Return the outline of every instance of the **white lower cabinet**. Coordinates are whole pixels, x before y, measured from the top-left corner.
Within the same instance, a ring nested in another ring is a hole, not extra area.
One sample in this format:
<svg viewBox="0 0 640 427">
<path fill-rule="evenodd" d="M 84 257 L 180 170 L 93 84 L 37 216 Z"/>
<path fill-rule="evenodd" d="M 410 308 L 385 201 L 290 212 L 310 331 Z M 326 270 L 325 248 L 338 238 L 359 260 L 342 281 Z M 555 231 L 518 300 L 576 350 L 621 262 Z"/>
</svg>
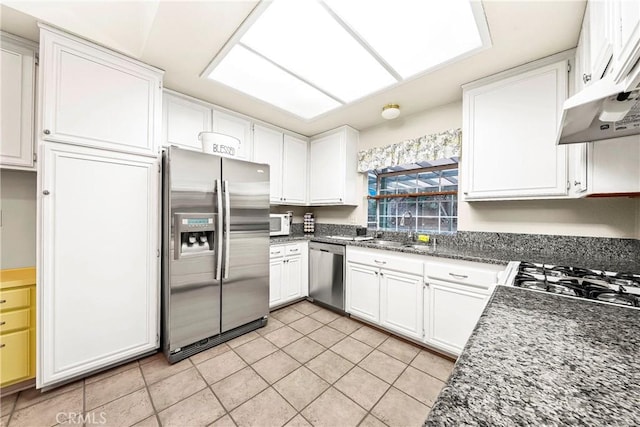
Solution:
<svg viewBox="0 0 640 427">
<path fill-rule="evenodd" d="M 409 338 L 422 339 L 423 333 L 422 323 L 423 262 L 420 258 L 383 251 L 367 249 L 347 247 L 346 288 L 346 311 L 356 317 L 381 326 Z"/>
<path fill-rule="evenodd" d="M 270 248 L 270 290 L 269 307 L 271 308 L 282 305 L 300 298 L 308 296 L 308 246 L 307 242 L 300 242 L 283 245 L 272 245 Z"/>
<path fill-rule="evenodd" d="M 424 320 L 425 342 L 439 348 L 456 354 L 460 354 L 475 326 L 491 294 L 491 290 L 478 290 L 460 285 L 434 281 L 429 283 L 425 288 L 424 297 Z"/>
<path fill-rule="evenodd" d="M 423 324 L 422 320 L 423 310 L 422 294 L 423 292 L 423 281 L 421 276 L 405 274 L 383 269 L 380 273 L 380 324 L 385 327 L 404 335 L 417 339 L 421 339 L 423 335 Z"/>
<path fill-rule="evenodd" d="M 379 273 L 379 268 L 362 265 L 350 262 L 347 262 L 346 273 L 346 311 L 365 320 L 375 323 L 379 323 L 380 317 L 380 296 Z"/>
<path fill-rule="evenodd" d="M 42 160 L 39 171 L 41 175 L 40 194 L 41 227 L 39 231 L 38 282 L 38 355 L 37 388 L 54 385 L 64 381 L 143 354 L 159 347 L 159 164 L 157 158 L 119 153 L 64 144 L 48 143 L 43 145 Z"/>
<path fill-rule="evenodd" d="M 278 305 L 284 300 L 283 293 L 283 277 L 284 263 L 282 258 L 270 259 L 270 264 L 269 279 L 270 277 L 269 306 L 272 307 Z"/>
<path fill-rule="evenodd" d="M 444 352 L 457 355 L 461 353 L 483 311 L 504 266 L 459 260 L 455 260 L 347 246 L 346 255 L 346 311 L 354 317 L 377 325 L 399 335 L 418 341 Z"/>
</svg>

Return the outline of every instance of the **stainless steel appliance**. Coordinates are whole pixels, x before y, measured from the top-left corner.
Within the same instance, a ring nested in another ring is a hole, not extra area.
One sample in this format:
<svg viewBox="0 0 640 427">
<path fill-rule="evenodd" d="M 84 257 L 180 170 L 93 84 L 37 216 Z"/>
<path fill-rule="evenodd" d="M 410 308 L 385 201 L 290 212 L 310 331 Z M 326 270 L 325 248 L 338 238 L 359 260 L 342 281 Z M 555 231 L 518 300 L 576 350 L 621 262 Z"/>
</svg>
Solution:
<svg viewBox="0 0 640 427">
<path fill-rule="evenodd" d="M 511 272 L 506 284 L 530 290 L 552 293 L 563 296 L 585 299 L 596 302 L 607 303 L 633 308 L 640 309 L 640 274 L 622 273 L 568 266 L 523 262 L 514 262 L 509 265 Z"/>
<path fill-rule="evenodd" d="M 265 325 L 268 312 L 269 286 L 269 166 L 171 147 L 163 155 L 163 182 L 162 347 L 166 357 L 172 363 Z"/>
<path fill-rule="evenodd" d="M 345 290 L 344 286 L 345 268 L 345 246 L 341 245 L 315 242 L 309 242 L 309 271 L 310 275 L 309 290 L 309 294 L 313 301 L 342 312 L 344 312 L 345 306 Z"/>
<path fill-rule="evenodd" d="M 289 235 L 291 223 L 289 214 L 270 214 L 269 220 L 270 226 L 269 225 L 270 236 L 274 236 Z"/>
</svg>

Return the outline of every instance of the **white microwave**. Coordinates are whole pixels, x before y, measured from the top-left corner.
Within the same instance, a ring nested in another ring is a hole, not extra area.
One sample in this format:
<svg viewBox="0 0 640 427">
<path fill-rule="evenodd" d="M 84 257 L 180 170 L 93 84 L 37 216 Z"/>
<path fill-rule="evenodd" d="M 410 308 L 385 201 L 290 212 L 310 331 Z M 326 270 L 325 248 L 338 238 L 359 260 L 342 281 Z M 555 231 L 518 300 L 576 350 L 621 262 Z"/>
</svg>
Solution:
<svg viewBox="0 0 640 427">
<path fill-rule="evenodd" d="M 289 214 L 270 214 L 270 236 L 290 235 L 290 220 Z"/>
</svg>

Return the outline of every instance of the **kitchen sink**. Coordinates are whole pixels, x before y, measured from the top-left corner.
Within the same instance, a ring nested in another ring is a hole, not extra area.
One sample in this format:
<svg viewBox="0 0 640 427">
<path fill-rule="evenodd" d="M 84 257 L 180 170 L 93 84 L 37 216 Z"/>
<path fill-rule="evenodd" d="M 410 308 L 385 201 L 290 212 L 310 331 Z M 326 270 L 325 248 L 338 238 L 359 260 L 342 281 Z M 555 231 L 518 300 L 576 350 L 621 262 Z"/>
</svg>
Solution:
<svg viewBox="0 0 640 427">
<path fill-rule="evenodd" d="M 369 242 L 370 243 L 380 246 L 402 246 L 402 243 L 397 241 L 385 240 L 376 239 Z"/>
<path fill-rule="evenodd" d="M 426 244 L 407 244 L 403 246 L 405 247 L 422 251 L 428 251 L 433 249 L 432 246 L 430 246 Z"/>
</svg>

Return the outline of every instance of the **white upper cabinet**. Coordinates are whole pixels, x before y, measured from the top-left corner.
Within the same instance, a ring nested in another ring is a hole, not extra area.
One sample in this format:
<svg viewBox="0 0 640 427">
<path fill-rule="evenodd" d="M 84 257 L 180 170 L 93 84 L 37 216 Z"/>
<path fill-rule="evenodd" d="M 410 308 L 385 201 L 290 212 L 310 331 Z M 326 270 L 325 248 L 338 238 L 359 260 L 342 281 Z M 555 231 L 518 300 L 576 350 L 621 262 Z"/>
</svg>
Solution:
<svg viewBox="0 0 640 427">
<path fill-rule="evenodd" d="M 308 144 L 305 140 L 288 135 L 284 135 L 283 146 L 283 163 L 282 186 L 282 196 L 284 204 L 305 204 L 307 199 L 306 195 L 307 191 L 307 170 Z"/>
<path fill-rule="evenodd" d="M 254 162 L 270 164 L 270 201 L 273 203 L 282 203 L 282 183 L 283 133 L 273 129 L 258 125 L 254 126 Z"/>
<path fill-rule="evenodd" d="M 132 153 L 156 156 L 159 152 L 161 125 L 162 71 L 60 31 L 41 25 L 40 32 L 42 100 L 42 137 L 46 140 Z"/>
<path fill-rule="evenodd" d="M 556 138 L 564 102 L 568 93 L 568 55 L 561 54 L 463 86 L 463 192 L 465 200 L 527 199 L 567 197 L 567 147 L 556 145 Z"/>
<path fill-rule="evenodd" d="M 355 129 L 345 126 L 334 130 L 312 137 L 310 143 L 309 201 L 311 205 L 358 205 L 356 190 L 358 176 L 357 169 L 357 147 L 359 134 Z"/>
<path fill-rule="evenodd" d="M 574 95 L 582 90 L 590 81 L 590 76 L 587 75 L 589 68 L 590 70 L 588 44 L 586 40 L 588 37 L 588 28 L 583 25 L 576 50 L 574 65 L 574 85 L 570 95 Z"/>
<path fill-rule="evenodd" d="M 640 139 L 637 135 L 613 140 L 597 141 L 589 144 L 588 155 L 588 195 L 595 195 L 636 193 L 640 192 Z"/>
<path fill-rule="evenodd" d="M 35 60 L 37 45 L 31 42 L 2 32 L 0 36 L 1 51 L 0 64 L 0 95 L 1 101 L 0 116 L 0 166 L 4 168 L 23 169 L 34 169 L 34 113 L 35 73 Z"/>
<path fill-rule="evenodd" d="M 213 109 L 213 131 L 219 133 L 231 136 L 237 138 L 240 142 L 240 146 L 236 157 L 245 160 L 253 160 L 253 150 L 252 152 L 253 142 L 251 129 L 252 125 L 250 120 L 240 116 L 232 114 L 217 109 Z"/>
<path fill-rule="evenodd" d="M 588 27 L 588 39 L 589 69 L 585 71 L 587 83 L 596 81 L 601 79 L 607 69 L 613 54 L 613 26 L 614 22 L 613 17 L 614 12 L 613 7 L 613 1 L 607 0 L 589 1 L 585 15 L 585 22 Z"/>
<path fill-rule="evenodd" d="M 165 90 L 163 94 L 163 146 L 167 147 L 173 145 L 183 148 L 201 151 L 202 145 L 198 137 L 200 132 L 212 130 L 212 108 L 203 103 L 169 92 Z"/>
<path fill-rule="evenodd" d="M 254 161 L 261 163 L 266 163 L 270 165 L 270 200 L 272 204 L 301 205 L 306 205 L 307 171 L 307 141 L 283 133 L 275 129 L 259 125 L 254 125 Z"/>
<path fill-rule="evenodd" d="M 637 62 L 640 58 L 640 1 L 634 0 L 618 0 L 614 2 L 614 40 L 614 75 L 617 81 L 621 81 L 626 78 L 634 67 L 638 68 Z M 636 76 L 635 81 L 626 82 L 633 87 L 640 83 L 637 80 L 640 76 Z"/>
</svg>

